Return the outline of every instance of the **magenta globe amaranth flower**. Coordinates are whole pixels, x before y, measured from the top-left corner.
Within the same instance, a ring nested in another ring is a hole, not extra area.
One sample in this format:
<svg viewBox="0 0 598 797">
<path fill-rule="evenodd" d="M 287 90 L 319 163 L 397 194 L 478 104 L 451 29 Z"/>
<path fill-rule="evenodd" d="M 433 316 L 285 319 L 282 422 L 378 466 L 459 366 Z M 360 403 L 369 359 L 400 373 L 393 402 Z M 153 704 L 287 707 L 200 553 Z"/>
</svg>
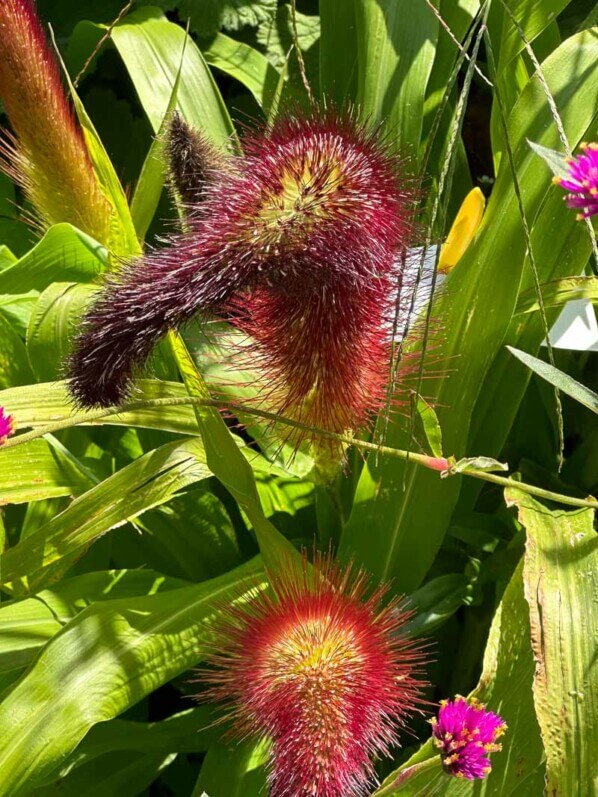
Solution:
<svg viewBox="0 0 598 797">
<path fill-rule="evenodd" d="M 566 200 L 569 207 L 581 210 L 577 218 L 587 218 L 598 214 L 598 143 L 582 144 L 582 153 L 568 160 L 568 175 L 564 177 L 555 177 L 554 181 L 562 188 L 569 192 Z"/>
<path fill-rule="evenodd" d="M 252 599 L 226 607 L 214 633 L 214 653 L 207 659 L 213 668 L 203 673 L 201 679 L 211 684 L 206 695 L 227 705 L 235 734 L 270 741 L 269 781 L 271 797 L 356 797 L 364 794 L 374 775 L 372 756 L 386 754 L 397 741 L 397 733 L 409 716 L 422 705 L 420 672 L 424 658 L 421 645 L 410 639 L 405 628 L 410 615 L 396 600 L 384 603 L 385 589 L 370 592 L 364 574 L 341 568 L 326 559 L 317 558 L 312 568 L 292 566 L 270 579 L 272 591 L 259 593 Z"/>
<path fill-rule="evenodd" d="M 502 746 L 496 741 L 507 729 L 506 723 L 497 715 L 489 711 L 474 698 L 465 699 L 458 695 L 454 701 L 446 700 L 441 702 L 438 718 L 432 719 L 434 745 L 439 749 L 444 769 L 452 775 L 470 780 L 485 777 L 491 770 L 490 753 L 500 751 Z"/>
<path fill-rule="evenodd" d="M 104 406 L 121 402 L 130 394 L 132 378 L 163 334 L 191 319 L 226 318 L 249 336 L 251 362 L 262 371 L 261 406 L 305 425 L 340 433 L 359 428 L 383 402 L 389 371 L 393 317 L 398 290 L 407 290 L 403 254 L 411 236 L 415 198 L 411 182 L 402 177 L 402 163 L 377 132 L 348 116 L 320 110 L 307 117 L 283 117 L 270 129 L 260 129 L 244 137 L 244 155 L 225 157 L 217 175 L 211 175 L 190 214 L 187 232 L 171 239 L 169 246 L 128 265 L 109 281 L 88 312 L 71 361 L 70 386 L 75 399 L 83 406 Z"/>
<path fill-rule="evenodd" d="M 0 446 L 4 444 L 10 435 L 12 435 L 15 429 L 15 425 L 13 417 L 6 413 L 5 409 L 0 405 Z"/>
</svg>

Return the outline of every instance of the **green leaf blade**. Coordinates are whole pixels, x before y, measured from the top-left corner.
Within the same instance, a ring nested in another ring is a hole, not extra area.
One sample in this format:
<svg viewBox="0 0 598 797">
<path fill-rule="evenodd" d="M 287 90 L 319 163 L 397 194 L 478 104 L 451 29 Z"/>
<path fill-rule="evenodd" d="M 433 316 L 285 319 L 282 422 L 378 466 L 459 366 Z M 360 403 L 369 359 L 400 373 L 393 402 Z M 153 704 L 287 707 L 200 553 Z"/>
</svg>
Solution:
<svg viewBox="0 0 598 797">
<path fill-rule="evenodd" d="M 580 797 L 593 797 L 598 780 L 595 755 L 598 744 L 598 675 L 595 664 L 598 617 L 596 602 L 598 591 L 598 536 L 593 527 L 594 511 L 589 509 L 575 512 L 551 511 L 521 491 L 509 488 L 506 495 L 508 504 L 517 506 L 520 521 L 526 529 L 526 548 L 523 574 L 526 599 L 530 610 L 531 638 L 536 664 L 534 682 L 534 701 L 546 752 L 546 793 L 560 795 L 576 794 Z"/>
</svg>

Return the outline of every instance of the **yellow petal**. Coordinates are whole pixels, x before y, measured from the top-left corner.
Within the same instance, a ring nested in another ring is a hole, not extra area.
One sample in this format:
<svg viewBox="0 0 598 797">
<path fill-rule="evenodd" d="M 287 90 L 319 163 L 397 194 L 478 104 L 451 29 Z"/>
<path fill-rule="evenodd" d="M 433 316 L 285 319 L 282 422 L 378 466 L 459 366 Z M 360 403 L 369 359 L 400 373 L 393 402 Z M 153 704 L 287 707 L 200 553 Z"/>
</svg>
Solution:
<svg viewBox="0 0 598 797">
<path fill-rule="evenodd" d="M 440 253 L 438 268 L 440 272 L 447 272 L 455 267 L 469 246 L 475 235 L 481 222 L 485 206 L 485 198 L 480 188 L 474 188 L 466 197 L 459 210 Z"/>
</svg>

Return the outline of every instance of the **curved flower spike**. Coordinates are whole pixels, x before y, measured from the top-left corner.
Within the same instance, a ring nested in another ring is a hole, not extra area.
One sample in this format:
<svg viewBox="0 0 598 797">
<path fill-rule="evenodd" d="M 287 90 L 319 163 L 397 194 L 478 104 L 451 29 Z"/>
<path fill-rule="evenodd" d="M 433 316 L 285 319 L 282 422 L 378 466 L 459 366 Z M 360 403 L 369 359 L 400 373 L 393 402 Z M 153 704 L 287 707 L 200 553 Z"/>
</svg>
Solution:
<svg viewBox="0 0 598 797">
<path fill-rule="evenodd" d="M 368 582 L 364 574 L 341 569 L 328 558 L 318 557 L 311 571 L 304 559 L 302 570 L 294 566 L 270 578 L 273 591 L 257 593 L 252 599 L 226 606 L 214 630 L 214 652 L 207 660 L 212 667 L 201 675 L 209 687 L 206 697 L 222 701 L 229 709 L 235 734 L 267 739 L 272 743 L 269 767 L 270 793 L 272 797 L 352 797 L 363 794 L 373 775 L 372 755 L 387 754 L 408 717 L 420 708 L 422 683 L 418 678 L 424 658 L 421 648 L 404 634 L 409 615 L 395 600 L 383 606 L 384 589 L 378 589 L 368 597 Z"/>
<path fill-rule="evenodd" d="M 255 341 L 251 355 L 266 377 L 268 406 L 303 423 L 341 433 L 359 427 L 383 400 L 390 355 L 391 320 L 403 272 L 401 257 L 411 234 L 414 197 L 400 174 L 401 163 L 380 141 L 376 132 L 348 119 L 327 112 L 300 119 L 282 118 L 271 131 L 257 132 L 246 138 L 244 158 L 230 158 L 215 179 L 206 185 L 203 200 L 194 207 L 188 233 L 172 240 L 171 245 L 130 265 L 105 288 L 88 314 L 71 363 L 71 391 L 85 407 L 121 402 L 128 394 L 135 369 L 142 364 L 163 334 L 193 317 L 223 312 Z"/>
<path fill-rule="evenodd" d="M 454 776 L 470 780 L 484 778 L 491 770 L 489 754 L 503 749 L 496 741 L 507 729 L 506 723 L 497 715 L 486 710 L 484 705 L 473 698 L 467 699 L 458 695 L 454 701 L 442 701 L 438 719 L 432 719 L 434 743 L 440 752 L 443 764 L 447 772 Z"/>
</svg>

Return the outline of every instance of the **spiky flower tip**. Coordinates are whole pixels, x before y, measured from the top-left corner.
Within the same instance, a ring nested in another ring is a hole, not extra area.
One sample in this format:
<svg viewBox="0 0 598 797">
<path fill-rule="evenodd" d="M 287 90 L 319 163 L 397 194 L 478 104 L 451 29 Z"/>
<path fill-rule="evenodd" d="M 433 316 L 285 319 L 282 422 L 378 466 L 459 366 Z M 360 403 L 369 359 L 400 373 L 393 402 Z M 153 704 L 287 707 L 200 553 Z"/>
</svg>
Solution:
<svg viewBox="0 0 598 797">
<path fill-rule="evenodd" d="M 271 744 L 269 775 L 271 797 L 351 797 L 364 794 L 374 775 L 372 756 L 389 752 L 406 720 L 420 705 L 422 648 L 405 636 L 405 625 L 409 617 L 396 600 L 383 605 L 384 587 L 367 597 L 368 580 L 361 571 L 342 570 L 328 558 L 317 558 L 311 571 L 306 563 L 270 578 L 272 590 L 260 593 L 247 602 L 225 607 L 214 635 L 214 652 L 207 661 L 213 667 L 201 674 L 210 687 L 202 698 L 221 700 L 229 708 L 234 734 L 267 739 Z"/>
<path fill-rule="evenodd" d="M 555 182 L 562 188 L 569 192 L 566 199 L 569 207 L 581 210 L 577 219 L 588 218 L 598 213 L 598 143 L 582 144 L 582 153 L 568 161 L 568 177 L 560 178 L 555 178 Z"/>
<path fill-rule="evenodd" d="M 458 695 L 454 701 L 442 701 L 438 719 L 432 719 L 434 744 L 439 749 L 445 770 L 452 775 L 470 780 L 484 778 L 491 770 L 489 754 L 503 749 L 496 741 L 507 729 L 506 723 L 497 715 L 489 711 L 474 698 L 466 699 Z"/>
<path fill-rule="evenodd" d="M 3 169 L 21 185 L 39 215 L 37 222 L 43 227 L 59 222 L 70 222 L 91 235 L 103 244 L 108 244 L 111 220 L 111 208 L 96 179 L 80 127 L 76 121 L 62 85 L 59 66 L 47 40 L 32 0 L 3 0 L 0 4 L 0 95 L 13 130 L 0 147 Z"/>
<path fill-rule="evenodd" d="M 12 435 L 15 429 L 14 419 L 11 415 L 7 414 L 4 408 L 0 405 L 0 446 L 4 444 L 8 438 L 8 437 Z"/>
<path fill-rule="evenodd" d="M 214 173 L 222 164 L 222 158 L 201 132 L 189 125 L 176 110 L 172 115 L 164 136 L 164 151 L 171 183 L 184 207 L 192 209 L 194 204 L 203 199 L 207 183 L 215 177 Z"/>
<path fill-rule="evenodd" d="M 154 252 L 125 270 L 116 283 L 108 284 L 87 317 L 84 331 L 77 343 L 71 369 L 71 389 L 84 406 L 105 405 L 126 398 L 135 368 L 143 363 L 155 343 L 168 330 L 199 314 L 202 318 L 223 314 L 251 337 L 254 345 L 248 349 L 252 365 L 259 365 L 264 376 L 260 399 L 264 408 L 283 414 L 302 424 L 341 433 L 361 427 L 382 404 L 389 370 L 392 322 L 398 289 L 408 291 L 402 255 L 412 234 L 415 198 L 411 182 L 402 176 L 402 163 L 375 129 L 330 111 L 317 111 L 306 117 L 282 117 L 271 130 L 256 130 L 244 138 L 244 157 L 231 158 L 216 178 L 206 186 L 202 202 L 195 207 L 189 233 L 172 240 L 169 247 Z"/>
</svg>

